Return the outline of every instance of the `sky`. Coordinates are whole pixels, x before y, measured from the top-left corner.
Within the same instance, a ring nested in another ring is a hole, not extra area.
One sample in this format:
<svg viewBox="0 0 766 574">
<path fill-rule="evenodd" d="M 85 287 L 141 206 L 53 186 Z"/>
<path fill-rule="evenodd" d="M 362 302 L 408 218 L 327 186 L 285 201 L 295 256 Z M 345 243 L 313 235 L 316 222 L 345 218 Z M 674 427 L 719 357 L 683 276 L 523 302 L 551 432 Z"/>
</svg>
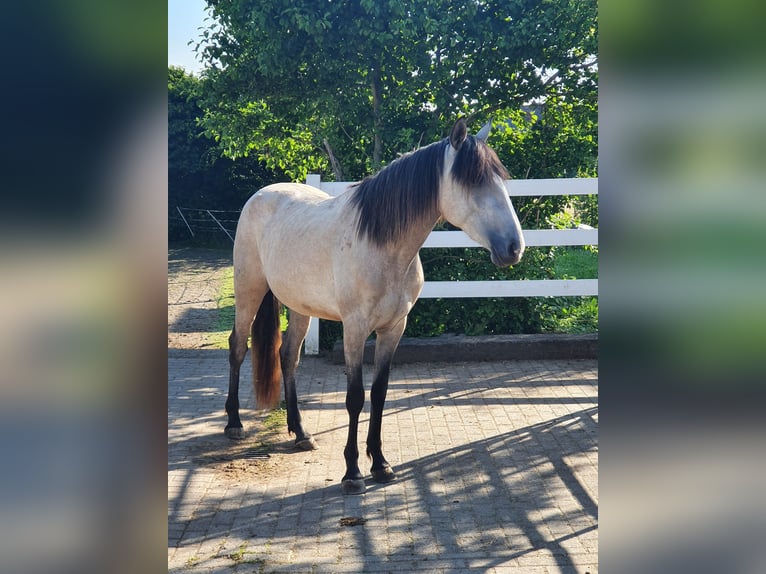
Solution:
<svg viewBox="0 0 766 574">
<path fill-rule="evenodd" d="M 168 65 L 173 65 L 183 67 L 189 72 L 197 74 L 201 71 L 202 65 L 197 60 L 192 47 L 186 44 L 191 40 L 198 40 L 200 34 L 199 27 L 203 25 L 203 20 L 206 15 L 204 9 L 207 3 L 203 0 L 168 0 Z"/>
</svg>

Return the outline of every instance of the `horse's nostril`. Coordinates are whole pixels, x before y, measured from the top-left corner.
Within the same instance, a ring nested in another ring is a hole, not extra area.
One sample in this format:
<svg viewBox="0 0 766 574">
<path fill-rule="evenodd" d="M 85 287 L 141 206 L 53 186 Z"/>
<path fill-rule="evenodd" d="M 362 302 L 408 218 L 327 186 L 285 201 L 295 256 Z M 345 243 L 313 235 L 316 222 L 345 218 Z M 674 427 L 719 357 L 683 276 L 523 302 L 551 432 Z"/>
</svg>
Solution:
<svg viewBox="0 0 766 574">
<path fill-rule="evenodd" d="M 509 249 L 509 254 L 516 255 L 519 253 L 520 249 L 520 245 L 518 240 L 513 240 L 510 242 Z"/>
</svg>

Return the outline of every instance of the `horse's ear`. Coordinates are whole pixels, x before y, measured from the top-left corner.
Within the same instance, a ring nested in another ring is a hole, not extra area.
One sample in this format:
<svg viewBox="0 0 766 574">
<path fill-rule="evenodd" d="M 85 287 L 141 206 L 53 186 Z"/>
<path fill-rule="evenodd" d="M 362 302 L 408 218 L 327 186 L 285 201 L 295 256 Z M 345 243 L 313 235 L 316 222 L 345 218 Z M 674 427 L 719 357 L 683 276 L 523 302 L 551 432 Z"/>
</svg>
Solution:
<svg viewBox="0 0 766 574">
<path fill-rule="evenodd" d="M 490 119 L 481 129 L 476 135 L 476 139 L 486 142 L 491 131 L 492 126 L 492 122 Z"/>
<path fill-rule="evenodd" d="M 453 127 L 450 136 L 450 142 L 452 146 L 455 150 L 458 150 L 467 137 L 467 128 L 464 119 L 459 118 Z"/>
</svg>

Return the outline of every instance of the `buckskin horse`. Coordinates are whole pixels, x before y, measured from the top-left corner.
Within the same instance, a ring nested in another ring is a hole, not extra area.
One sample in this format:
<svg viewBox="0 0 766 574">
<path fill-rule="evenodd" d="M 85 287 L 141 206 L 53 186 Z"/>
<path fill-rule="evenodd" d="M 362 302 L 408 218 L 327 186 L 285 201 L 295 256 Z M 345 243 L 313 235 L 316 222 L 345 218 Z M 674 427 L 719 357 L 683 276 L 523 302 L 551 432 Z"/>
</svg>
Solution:
<svg viewBox="0 0 766 574">
<path fill-rule="evenodd" d="M 288 431 L 294 434 L 297 448 L 316 449 L 316 441 L 303 427 L 296 394 L 295 375 L 311 317 L 343 322 L 343 344 L 347 377 L 348 438 L 344 451 L 346 470 L 341 482 L 343 494 L 363 494 L 366 486 L 358 465 L 357 424 L 365 399 L 362 375 L 364 342 L 374 330 L 376 338 L 370 421 L 366 442 L 373 480 L 383 483 L 394 480 L 395 474 L 381 451 L 381 424 L 392 359 L 406 325 L 407 316 L 422 290 L 424 276 L 418 252 L 436 223 L 444 218 L 489 251 L 492 262 L 498 266 L 514 265 L 521 259 L 525 244 L 520 225 L 503 182 L 509 174 L 486 141 L 492 125 L 488 123 L 474 136 L 468 134 L 464 119 L 458 119 L 447 138 L 402 156 L 386 167 L 335 197 L 304 184 L 282 183 L 266 186 L 249 198 L 240 215 L 233 251 L 235 304 L 235 323 L 229 339 L 230 382 L 226 407 L 228 422 L 224 433 L 233 440 L 243 438 L 238 396 L 240 368 L 246 354 L 248 334 L 252 334 L 253 379 L 258 408 L 273 408 L 280 399 L 280 383 L 284 383 Z M 289 324 L 283 340 L 279 317 L 280 303 L 289 309 Z"/>
</svg>

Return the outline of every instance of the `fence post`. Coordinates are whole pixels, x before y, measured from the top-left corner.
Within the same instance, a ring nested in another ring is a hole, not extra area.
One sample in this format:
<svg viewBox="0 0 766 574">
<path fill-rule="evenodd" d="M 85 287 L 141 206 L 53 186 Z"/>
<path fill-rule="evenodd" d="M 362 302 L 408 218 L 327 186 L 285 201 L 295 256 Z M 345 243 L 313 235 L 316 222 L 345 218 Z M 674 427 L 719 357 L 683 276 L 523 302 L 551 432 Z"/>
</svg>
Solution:
<svg viewBox="0 0 766 574">
<path fill-rule="evenodd" d="M 318 355 L 319 351 L 319 319 L 311 316 L 309 328 L 304 345 L 304 351 L 306 355 Z M 306 184 L 321 189 L 321 176 L 318 174 L 308 174 L 306 178 Z"/>
<path fill-rule="evenodd" d="M 193 237 L 195 237 L 194 233 L 192 229 L 183 214 L 180 207 L 178 206 L 177 205 L 177 210 L 183 221 L 186 225 L 192 236 Z"/>
<path fill-rule="evenodd" d="M 217 223 L 219 227 L 223 230 L 233 243 L 234 239 L 228 231 L 215 216 L 214 217 L 210 211 L 211 210 L 206 210 L 206 211 L 211 218 Z"/>
<path fill-rule="evenodd" d="M 318 355 L 319 351 L 319 319 L 315 317 L 311 317 L 310 320 L 309 329 L 305 340 L 304 351 L 306 355 Z"/>
<path fill-rule="evenodd" d="M 317 188 L 321 189 L 321 174 L 308 174 L 306 178 L 306 184 Z"/>
</svg>

